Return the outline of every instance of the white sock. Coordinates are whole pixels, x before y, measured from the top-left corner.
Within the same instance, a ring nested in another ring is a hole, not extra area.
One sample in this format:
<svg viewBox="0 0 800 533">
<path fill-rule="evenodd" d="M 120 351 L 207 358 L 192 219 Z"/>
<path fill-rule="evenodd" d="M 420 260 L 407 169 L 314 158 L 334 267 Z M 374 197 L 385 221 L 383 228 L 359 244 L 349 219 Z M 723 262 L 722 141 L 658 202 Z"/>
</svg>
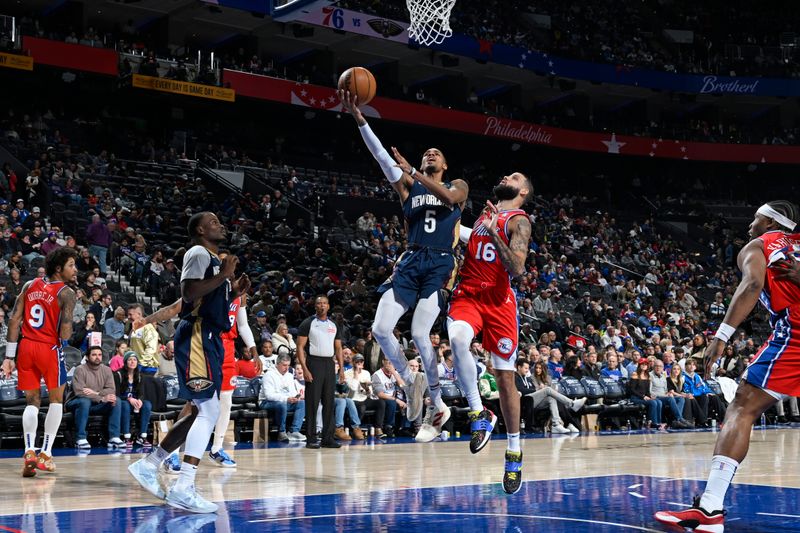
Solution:
<svg viewBox="0 0 800 533">
<path fill-rule="evenodd" d="M 184 461 L 181 465 L 181 468 L 178 479 L 175 486 L 176 489 L 186 489 L 194 485 L 197 470 L 197 466 Z"/>
<path fill-rule="evenodd" d="M 38 426 L 38 407 L 31 405 L 27 405 L 22 416 L 22 420 L 25 442 L 25 448 L 26 452 L 30 450 L 35 451 L 35 443 Z"/>
<path fill-rule="evenodd" d="M 507 449 L 513 452 L 517 452 L 521 451 L 520 444 L 520 433 L 519 432 L 515 433 L 507 433 Z"/>
<path fill-rule="evenodd" d="M 152 453 L 148 454 L 145 458 L 146 462 L 158 468 L 165 459 L 170 455 L 170 452 L 166 451 L 163 447 L 159 446 L 154 449 Z"/>
<path fill-rule="evenodd" d="M 216 453 L 221 450 L 224 439 L 230 420 L 230 416 L 232 404 L 232 397 L 233 391 L 225 391 L 220 394 L 220 413 L 217 419 L 214 431 L 214 437 L 211 449 L 211 453 Z"/>
<path fill-rule="evenodd" d="M 48 455 L 51 455 L 52 451 L 52 447 L 62 419 L 63 409 L 63 404 L 59 403 L 51 403 L 48 410 L 45 421 L 45 430 L 42 451 Z"/>
<path fill-rule="evenodd" d="M 712 464 L 705 490 L 701 498 L 700 505 L 702 508 L 710 512 L 723 509 L 723 503 L 725 495 L 739 465 L 738 462 L 728 457 L 720 455 L 715 455 L 712 459 Z"/>
</svg>

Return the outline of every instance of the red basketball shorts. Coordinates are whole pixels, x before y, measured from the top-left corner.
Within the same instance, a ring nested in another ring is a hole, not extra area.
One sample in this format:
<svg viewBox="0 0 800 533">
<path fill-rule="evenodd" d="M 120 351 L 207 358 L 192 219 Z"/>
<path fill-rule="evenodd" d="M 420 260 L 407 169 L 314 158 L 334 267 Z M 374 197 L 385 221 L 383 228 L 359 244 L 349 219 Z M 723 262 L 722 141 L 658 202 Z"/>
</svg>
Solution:
<svg viewBox="0 0 800 533">
<path fill-rule="evenodd" d="M 66 383 L 67 373 L 63 354 L 59 345 L 55 345 L 28 340 L 23 338 L 19 344 L 17 358 L 18 390 L 38 390 L 43 377 L 48 390 L 56 389 Z"/>
<path fill-rule="evenodd" d="M 518 320 L 516 296 L 510 288 L 504 291 L 491 288 L 473 290 L 457 287 L 453 292 L 447 317 L 454 321 L 464 321 L 471 325 L 476 337 L 483 331 L 482 344 L 485 349 L 494 355 L 503 359 L 508 360 L 515 356 L 518 343 Z"/>
<path fill-rule="evenodd" d="M 236 370 L 235 349 L 235 342 L 232 340 L 223 339 L 224 357 L 222 368 L 222 382 L 221 391 L 231 391 L 235 389 L 235 385 L 237 374 Z"/>
</svg>

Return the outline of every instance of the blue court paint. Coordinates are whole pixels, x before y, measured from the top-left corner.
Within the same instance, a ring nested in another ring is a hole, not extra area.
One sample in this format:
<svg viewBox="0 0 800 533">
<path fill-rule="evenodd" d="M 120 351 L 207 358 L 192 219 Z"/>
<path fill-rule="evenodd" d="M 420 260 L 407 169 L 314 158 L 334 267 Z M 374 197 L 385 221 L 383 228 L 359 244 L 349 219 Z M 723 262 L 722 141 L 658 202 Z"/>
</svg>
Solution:
<svg viewBox="0 0 800 533">
<path fill-rule="evenodd" d="M 0 517 L 0 531 L 16 530 L 32 533 L 128 531 L 138 533 L 156 532 L 219 531 L 319 532 L 328 531 L 390 531 L 447 530 L 463 532 L 515 532 L 542 531 L 561 533 L 648 531 L 672 531 L 651 519 L 655 510 L 684 508 L 701 489 L 704 482 L 637 476 L 622 475 L 529 482 L 514 496 L 505 495 L 498 484 L 379 491 L 375 492 L 258 499 L 222 502 L 217 515 L 192 515 L 163 506 L 154 506 Z M 726 532 L 797 532 L 800 528 L 797 503 L 800 499 L 800 490 L 756 485 L 735 485 L 725 503 L 729 510 Z M 125 480 L 133 490 L 141 490 L 131 481 Z"/>
</svg>

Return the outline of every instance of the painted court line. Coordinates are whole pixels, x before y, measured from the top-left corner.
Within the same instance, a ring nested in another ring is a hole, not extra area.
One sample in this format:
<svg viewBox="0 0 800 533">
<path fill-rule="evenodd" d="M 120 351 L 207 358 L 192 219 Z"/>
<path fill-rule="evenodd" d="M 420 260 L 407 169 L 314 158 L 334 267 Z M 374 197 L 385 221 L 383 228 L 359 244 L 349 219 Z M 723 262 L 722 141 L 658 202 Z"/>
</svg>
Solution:
<svg viewBox="0 0 800 533">
<path fill-rule="evenodd" d="M 672 502 L 665 502 L 669 505 L 688 508 L 692 506 L 691 505 L 682 503 Z"/>
<path fill-rule="evenodd" d="M 248 523 L 279 522 L 301 520 L 308 520 L 322 518 L 353 517 L 384 516 L 418 516 L 422 515 L 433 516 L 459 516 L 508 517 L 526 519 L 552 520 L 557 521 L 585 523 L 618 527 L 640 531 L 656 533 L 661 533 L 661 530 L 657 530 L 633 525 L 601 521 L 562 517 L 531 515 L 496 513 L 475 513 L 453 512 L 366 512 L 362 513 L 332 514 L 302 516 L 253 520 Z"/>
<path fill-rule="evenodd" d="M 796 518 L 800 519 L 800 515 L 793 515 L 785 514 L 773 513 L 757 512 L 756 515 L 769 516 L 788 518 Z"/>
</svg>

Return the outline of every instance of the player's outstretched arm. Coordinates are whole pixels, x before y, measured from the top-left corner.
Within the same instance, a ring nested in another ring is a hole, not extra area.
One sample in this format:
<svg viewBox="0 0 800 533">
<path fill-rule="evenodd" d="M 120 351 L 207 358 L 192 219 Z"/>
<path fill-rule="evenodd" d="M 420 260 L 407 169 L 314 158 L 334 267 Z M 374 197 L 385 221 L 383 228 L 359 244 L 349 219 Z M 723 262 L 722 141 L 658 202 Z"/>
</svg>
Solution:
<svg viewBox="0 0 800 533">
<path fill-rule="evenodd" d="M 132 326 L 134 330 L 140 329 L 146 325 L 166 321 L 172 319 L 180 313 L 182 309 L 182 297 L 168 306 L 163 306 L 157 311 L 146 317 L 134 321 Z"/>
<path fill-rule="evenodd" d="M 7 342 L 4 361 L 2 363 L 2 370 L 7 375 L 11 375 L 15 367 L 14 360 L 16 356 L 17 348 L 24 311 L 24 300 L 29 286 L 31 283 L 30 281 L 25 284 L 16 300 L 9 318 L 7 336 Z"/>
<path fill-rule="evenodd" d="M 504 266 L 514 279 L 525 272 L 525 265 L 527 258 L 531 233 L 531 224 L 527 217 L 521 216 L 515 216 L 508 221 L 508 230 L 510 237 L 508 246 L 502 239 L 497 231 L 497 221 L 499 214 L 495 206 L 487 201 L 490 216 L 483 220 L 483 224 L 492 238 L 493 243 Z"/>
<path fill-rule="evenodd" d="M 396 166 L 402 170 L 404 174 L 415 180 L 419 181 L 427 190 L 445 204 L 450 206 L 462 204 L 467 199 L 469 188 L 467 184 L 464 180 L 458 179 L 451 182 L 451 187 L 447 188 L 444 184 L 435 180 L 428 175 L 415 169 L 399 152 L 396 147 L 392 147 L 392 151 L 396 162 Z"/>
<path fill-rule="evenodd" d="M 338 95 L 344 109 L 352 114 L 359 128 L 363 140 L 373 156 L 379 164 L 385 176 L 392 186 L 400 195 L 401 203 L 405 201 L 412 183 L 410 177 L 403 174 L 402 170 L 395 166 L 395 162 L 372 130 L 358 107 L 358 97 L 348 91 L 339 90 Z"/>
<path fill-rule="evenodd" d="M 738 265 L 742 273 L 742 278 L 731 301 L 722 324 L 707 347 L 704 355 L 705 377 L 709 379 L 712 365 L 719 357 L 732 333 L 747 317 L 756 305 L 764 285 L 767 265 L 763 250 L 763 242 L 759 239 L 754 239 L 743 248 L 737 258 Z"/>
</svg>

